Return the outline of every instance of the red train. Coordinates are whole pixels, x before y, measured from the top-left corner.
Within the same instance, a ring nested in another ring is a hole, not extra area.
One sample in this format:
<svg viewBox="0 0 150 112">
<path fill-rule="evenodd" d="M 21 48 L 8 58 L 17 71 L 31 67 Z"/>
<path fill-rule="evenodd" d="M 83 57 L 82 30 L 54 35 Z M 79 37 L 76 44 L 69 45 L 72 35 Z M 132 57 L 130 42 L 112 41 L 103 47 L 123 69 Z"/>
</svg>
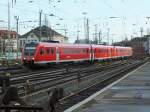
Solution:
<svg viewBox="0 0 150 112">
<path fill-rule="evenodd" d="M 69 44 L 51 43 L 41 42 L 39 43 L 30 43 L 25 45 L 22 51 L 22 60 L 23 64 L 36 64 L 55 63 L 68 62 L 87 61 L 91 62 L 94 61 L 111 59 L 128 57 L 132 56 L 132 48 L 130 47 L 111 46 L 98 45 L 80 44 Z"/>
</svg>

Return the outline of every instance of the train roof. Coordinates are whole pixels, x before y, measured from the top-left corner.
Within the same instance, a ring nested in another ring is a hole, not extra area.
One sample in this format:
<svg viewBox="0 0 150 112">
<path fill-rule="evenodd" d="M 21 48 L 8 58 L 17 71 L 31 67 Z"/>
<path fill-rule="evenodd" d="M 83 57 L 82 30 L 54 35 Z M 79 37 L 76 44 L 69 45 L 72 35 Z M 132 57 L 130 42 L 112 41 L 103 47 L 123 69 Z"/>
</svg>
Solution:
<svg viewBox="0 0 150 112">
<path fill-rule="evenodd" d="M 46 47 L 50 46 L 61 47 L 71 47 L 69 46 L 76 47 L 80 47 L 78 46 L 83 47 L 85 48 L 86 47 L 87 48 L 91 46 L 87 44 L 70 44 L 56 43 L 52 43 L 40 42 L 39 45 L 44 46 L 48 46 Z"/>
<path fill-rule="evenodd" d="M 127 48 L 131 49 L 131 47 L 115 46 L 113 46 L 101 45 L 89 44 L 74 44 L 66 43 L 68 44 L 62 43 L 52 43 L 44 42 L 40 42 L 36 44 L 47 47 L 53 46 L 56 47 L 63 47 L 61 46 L 66 47 L 71 47 L 69 46 L 75 47 L 79 47 L 79 46 L 83 48 L 88 48 L 92 46 L 91 45 L 93 46 L 92 47 L 98 47 L 107 48 L 105 47 L 110 48 L 115 48 L 113 47 L 118 48 Z M 32 43 L 31 42 L 31 44 L 32 44 Z"/>
<path fill-rule="evenodd" d="M 104 45 L 94 45 L 94 44 L 91 46 L 95 47 L 99 47 L 110 48 L 130 48 L 132 47 L 128 47 L 118 46 L 112 46 L 108 45 L 110 46 Z"/>
</svg>

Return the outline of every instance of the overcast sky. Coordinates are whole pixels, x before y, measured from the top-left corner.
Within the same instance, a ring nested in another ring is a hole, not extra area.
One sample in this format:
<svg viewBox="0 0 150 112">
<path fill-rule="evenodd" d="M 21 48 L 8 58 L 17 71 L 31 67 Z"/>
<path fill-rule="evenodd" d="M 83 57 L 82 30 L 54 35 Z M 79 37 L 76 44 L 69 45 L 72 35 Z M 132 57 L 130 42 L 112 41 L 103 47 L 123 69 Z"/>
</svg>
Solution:
<svg viewBox="0 0 150 112">
<path fill-rule="evenodd" d="M 67 36 L 69 37 L 69 41 L 72 42 L 76 39 L 77 34 L 77 30 L 79 30 L 79 38 L 84 38 L 84 19 L 82 19 L 86 16 L 89 20 L 90 32 L 90 38 L 92 39 L 95 32 L 95 28 L 94 25 L 97 24 L 97 31 L 102 31 L 102 35 L 103 41 L 106 41 L 107 31 L 108 27 L 110 30 L 110 40 L 117 41 L 119 41 L 123 39 L 127 36 L 130 40 L 132 34 L 134 36 L 139 36 L 140 34 L 140 27 L 143 27 L 144 31 L 144 34 L 146 34 L 147 30 L 150 26 L 150 22 L 146 17 L 150 17 L 150 0 L 15 0 L 10 0 L 11 25 L 11 29 L 15 30 L 15 21 L 14 16 L 19 16 L 19 34 L 23 34 L 30 30 L 39 25 L 39 11 L 42 10 L 42 21 L 44 21 L 45 15 L 46 15 L 48 22 L 49 20 L 48 25 L 55 29 L 59 32 L 63 34 L 64 34 L 64 30 L 57 30 L 60 29 L 67 29 Z M 6 29 L 7 27 L 7 21 L 8 13 L 7 15 L 8 9 L 8 0 L 1 0 L 0 3 L 1 10 L 0 17 L 0 28 L 2 29 Z M 57 15 L 55 17 L 47 16 L 51 14 Z M 83 15 L 83 11 L 84 12 L 88 13 L 85 15 Z M 35 21 L 33 22 L 23 22 L 25 21 Z M 116 18 L 109 18 L 111 17 L 118 17 Z M 61 17 L 64 20 L 60 20 Z M 4 20 L 5 22 L 2 21 Z"/>
</svg>

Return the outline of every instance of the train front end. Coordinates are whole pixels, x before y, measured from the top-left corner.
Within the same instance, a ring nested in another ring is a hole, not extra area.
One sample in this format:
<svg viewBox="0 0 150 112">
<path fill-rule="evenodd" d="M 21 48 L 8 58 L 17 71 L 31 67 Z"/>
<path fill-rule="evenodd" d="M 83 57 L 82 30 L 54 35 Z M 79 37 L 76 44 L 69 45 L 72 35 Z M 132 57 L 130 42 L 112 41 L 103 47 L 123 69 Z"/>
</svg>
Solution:
<svg viewBox="0 0 150 112">
<path fill-rule="evenodd" d="M 22 57 L 21 58 L 23 65 L 29 65 L 30 66 L 34 65 L 35 56 L 36 50 L 36 46 L 37 48 L 38 43 L 29 43 L 25 44 L 25 45 L 22 51 Z"/>
</svg>

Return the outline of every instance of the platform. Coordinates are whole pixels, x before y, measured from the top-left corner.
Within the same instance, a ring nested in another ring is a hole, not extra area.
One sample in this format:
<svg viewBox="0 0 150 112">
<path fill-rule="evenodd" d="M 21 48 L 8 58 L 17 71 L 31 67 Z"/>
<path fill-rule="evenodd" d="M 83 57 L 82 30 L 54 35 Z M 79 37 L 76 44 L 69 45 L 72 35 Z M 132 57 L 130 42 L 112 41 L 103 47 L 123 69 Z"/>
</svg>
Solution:
<svg viewBox="0 0 150 112">
<path fill-rule="evenodd" d="M 85 100 L 70 108 L 65 111 L 66 112 L 71 112 L 69 111 L 76 112 L 150 112 L 150 62 L 147 62 L 147 63 L 141 66 L 135 70 L 129 73 L 128 74 L 117 81 L 98 92 L 91 96 Z"/>
</svg>

